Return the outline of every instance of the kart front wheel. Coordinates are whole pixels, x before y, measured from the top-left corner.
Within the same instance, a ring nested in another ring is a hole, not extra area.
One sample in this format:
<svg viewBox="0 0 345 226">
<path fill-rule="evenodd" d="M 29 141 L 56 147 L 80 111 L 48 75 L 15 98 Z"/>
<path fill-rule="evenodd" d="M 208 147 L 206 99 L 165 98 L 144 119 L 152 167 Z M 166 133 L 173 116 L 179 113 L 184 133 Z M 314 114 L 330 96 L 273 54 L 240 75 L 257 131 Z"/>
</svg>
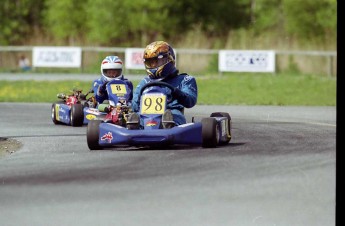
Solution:
<svg viewBox="0 0 345 226">
<path fill-rule="evenodd" d="M 227 132 L 226 130 L 227 134 L 225 140 L 220 140 L 220 144 L 225 144 L 229 143 L 232 137 L 231 135 L 232 123 L 230 114 L 226 112 L 215 112 L 211 113 L 210 117 L 226 117 L 227 119 Z"/>
<path fill-rule="evenodd" d="M 83 125 L 84 118 L 83 109 L 83 105 L 81 104 L 73 104 L 71 107 L 70 115 L 71 125 L 74 127 L 79 127 Z"/>
<path fill-rule="evenodd" d="M 99 126 L 102 122 L 102 120 L 90 120 L 87 126 L 87 143 L 90 150 L 101 150 L 102 148 L 99 144 Z"/>
<path fill-rule="evenodd" d="M 202 146 L 206 148 L 211 148 L 216 147 L 219 142 L 219 127 L 215 118 L 210 117 L 208 118 L 203 118 L 201 122 L 202 124 Z"/>
</svg>

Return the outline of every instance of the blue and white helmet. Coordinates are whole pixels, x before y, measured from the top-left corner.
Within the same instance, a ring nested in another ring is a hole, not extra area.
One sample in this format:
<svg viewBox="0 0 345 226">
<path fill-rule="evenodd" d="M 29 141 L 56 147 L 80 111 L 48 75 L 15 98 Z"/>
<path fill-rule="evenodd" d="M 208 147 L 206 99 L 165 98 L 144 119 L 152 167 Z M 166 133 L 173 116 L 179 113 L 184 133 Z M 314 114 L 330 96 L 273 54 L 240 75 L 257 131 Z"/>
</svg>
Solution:
<svg viewBox="0 0 345 226">
<path fill-rule="evenodd" d="M 104 80 L 109 82 L 110 81 L 116 79 L 123 79 L 122 69 L 123 67 L 123 63 L 121 59 L 117 56 L 108 56 L 104 58 L 101 64 L 101 72 L 103 79 Z M 112 73 L 110 75 L 109 72 L 111 69 Z"/>
</svg>

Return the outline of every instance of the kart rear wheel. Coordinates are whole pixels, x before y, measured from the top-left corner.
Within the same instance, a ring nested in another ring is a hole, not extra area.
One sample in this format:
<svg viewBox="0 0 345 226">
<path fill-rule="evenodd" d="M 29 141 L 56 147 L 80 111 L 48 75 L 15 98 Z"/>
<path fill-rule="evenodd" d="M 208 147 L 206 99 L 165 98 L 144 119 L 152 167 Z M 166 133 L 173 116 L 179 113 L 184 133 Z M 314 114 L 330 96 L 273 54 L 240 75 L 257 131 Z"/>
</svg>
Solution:
<svg viewBox="0 0 345 226">
<path fill-rule="evenodd" d="M 70 115 L 71 125 L 74 127 L 79 127 L 83 125 L 84 118 L 83 109 L 83 105 L 81 104 L 73 104 L 71 107 Z"/>
<path fill-rule="evenodd" d="M 220 141 L 220 144 L 225 144 L 229 143 L 232 137 L 231 134 L 231 130 L 232 126 L 231 117 L 229 113 L 225 112 L 214 112 L 212 113 L 211 113 L 210 117 L 226 117 L 228 122 L 228 132 L 227 130 L 228 134 L 226 141 Z"/>
<path fill-rule="evenodd" d="M 201 120 L 202 126 L 202 146 L 206 148 L 211 148 L 216 147 L 219 142 L 219 127 L 215 118 L 210 117 L 208 118 L 204 118 Z"/>
<path fill-rule="evenodd" d="M 51 117 L 54 124 L 62 124 L 62 123 L 58 121 L 56 115 L 57 117 L 56 112 L 56 106 L 57 104 L 61 104 L 65 103 L 62 101 L 58 101 L 60 102 L 53 103 L 51 109 Z"/>
<path fill-rule="evenodd" d="M 92 120 L 88 123 L 87 128 L 87 143 L 90 150 L 101 150 L 102 148 L 99 144 L 99 126 L 102 122 L 102 120 Z"/>
</svg>

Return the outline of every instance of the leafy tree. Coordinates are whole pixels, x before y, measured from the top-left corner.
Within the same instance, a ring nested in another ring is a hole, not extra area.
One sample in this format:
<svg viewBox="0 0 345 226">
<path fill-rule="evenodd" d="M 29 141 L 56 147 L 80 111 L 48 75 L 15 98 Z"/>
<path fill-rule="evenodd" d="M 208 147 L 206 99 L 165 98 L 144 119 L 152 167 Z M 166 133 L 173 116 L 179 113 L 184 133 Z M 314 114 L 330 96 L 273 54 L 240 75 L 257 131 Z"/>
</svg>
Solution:
<svg viewBox="0 0 345 226">
<path fill-rule="evenodd" d="M 196 25 L 201 25 L 203 30 L 209 35 L 226 35 L 230 29 L 248 25 L 250 21 L 248 18 L 250 11 L 247 6 L 249 5 L 248 0 L 236 0 L 238 1 L 219 0 L 213 3 L 205 0 L 163 1 L 155 0 L 126 0 L 122 1 L 102 0 L 89 0 L 87 6 L 86 13 L 88 14 L 87 25 L 89 32 L 87 36 L 90 40 L 97 41 L 101 43 L 121 43 L 128 46 L 134 42 L 142 46 L 153 40 L 160 39 L 168 39 L 182 37 L 185 31 L 192 29 Z"/>
<path fill-rule="evenodd" d="M 256 33 L 275 32 L 291 34 L 299 39 L 311 40 L 309 38 L 318 38 L 324 40 L 336 37 L 337 15 L 337 0 L 331 0 L 219 0 L 215 1 L 203 0 L 187 0 L 171 1 L 149 0 L 124 0 L 120 1 L 108 0 L 40 0 L 1 0 L 0 15 L 0 44 L 4 45 L 17 44 L 22 44 L 37 31 L 44 31 L 48 37 L 55 37 L 55 43 L 60 42 L 64 44 L 74 45 L 83 41 L 97 45 L 132 46 L 144 46 L 151 41 L 161 39 L 169 41 L 183 38 L 185 33 L 198 27 L 209 37 L 225 38 L 233 30 L 247 30 L 252 27 Z"/>
<path fill-rule="evenodd" d="M 104 0 L 89 0 L 86 12 L 88 14 L 87 25 L 90 31 L 87 35 L 90 40 L 96 40 L 101 44 L 105 44 L 110 42 L 119 46 L 122 44 L 127 45 L 135 44 L 146 45 L 149 40 L 156 39 L 163 32 L 164 26 L 168 23 L 167 19 L 167 9 L 163 7 L 162 1 L 156 0 L 127 0 L 122 1 Z"/>
<path fill-rule="evenodd" d="M 182 0 L 184 1 L 167 2 L 166 5 L 169 9 L 169 18 L 176 18 L 175 26 L 176 31 L 182 32 L 188 29 L 192 29 L 196 25 L 201 25 L 201 28 L 209 35 L 227 35 L 229 30 L 248 26 L 250 23 L 250 0 L 219 0 L 215 1 L 203 0 Z"/>
<path fill-rule="evenodd" d="M 330 34 L 333 36 L 335 36 L 337 28 L 337 4 L 336 0 L 306 0 L 302 1 L 294 0 L 284 0 L 284 15 L 286 22 L 286 30 L 288 33 L 296 35 L 296 36 L 307 40 L 311 38 L 325 38 Z"/>
<path fill-rule="evenodd" d="M 271 30 L 280 31 L 278 30 L 284 31 L 283 3 L 284 0 L 251 0 L 252 22 L 253 27 L 256 32 L 261 32 Z"/>
<path fill-rule="evenodd" d="M 67 40 L 70 45 L 73 45 L 79 38 L 84 36 L 85 30 L 85 20 L 87 16 L 85 12 L 85 7 L 87 7 L 87 4 L 85 4 L 85 1 L 77 0 L 72 1 L 70 0 L 58 0 L 60 1 L 52 0 L 46 0 L 46 10 L 44 11 L 45 25 L 46 27 L 57 39 L 61 38 Z"/>
<path fill-rule="evenodd" d="M 271 32 L 277 32 L 281 34 L 288 34 L 294 36 L 300 40 L 323 39 L 327 37 L 336 37 L 336 29 L 337 5 L 336 0 L 306 0 L 302 1 L 296 0 L 252 0 L 252 5 L 253 25 L 254 31 L 262 33 L 266 31 Z"/>
<path fill-rule="evenodd" d="M 36 27 L 40 26 L 41 15 L 40 13 L 44 6 L 43 1 L 21 0 L 2 0 L 0 10 L 0 44 L 3 45 L 16 44 L 20 44 L 25 43 L 27 37 L 33 33 L 32 30 Z"/>
</svg>

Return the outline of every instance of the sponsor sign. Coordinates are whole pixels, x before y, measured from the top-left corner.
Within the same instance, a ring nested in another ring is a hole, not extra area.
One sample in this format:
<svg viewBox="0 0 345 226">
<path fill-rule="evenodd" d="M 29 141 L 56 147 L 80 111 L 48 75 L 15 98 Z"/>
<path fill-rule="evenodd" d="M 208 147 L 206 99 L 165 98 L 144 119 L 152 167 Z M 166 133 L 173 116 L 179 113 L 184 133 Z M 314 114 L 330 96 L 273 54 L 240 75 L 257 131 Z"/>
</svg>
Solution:
<svg viewBox="0 0 345 226">
<path fill-rule="evenodd" d="M 81 63 L 82 49 L 79 47 L 33 47 L 33 57 L 32 55 L 33 63 L 33 67 L 61 67 L 65 68 L 74 67 L 81 67 Z"/>
<path fill-rule="evenodd" d="M 143 61 L 144 48 L 126 48 L 125 55 L 125 61 L 126 69 L 139 69 L 145 70 L 145 67 Z"/>
<path fill-rule="evenodd" d="M 220 50 L 219 53 L 218 67 L 220 72 L 275 72 L 275 52 L 268 50 L 257 51 L 247 50 Z"/>
<path fill-rule="evenodd" d="M 125 55 L 125 61 L 126 69 L 130 69 L 145 70 L 145 66 L 143 62 L 143 56 L 145 48 L 126 48 Z M 177 62 L 177 55 L 175 50 L 174 49 L 175 58 L 175 62 Z"/>
</svg>

